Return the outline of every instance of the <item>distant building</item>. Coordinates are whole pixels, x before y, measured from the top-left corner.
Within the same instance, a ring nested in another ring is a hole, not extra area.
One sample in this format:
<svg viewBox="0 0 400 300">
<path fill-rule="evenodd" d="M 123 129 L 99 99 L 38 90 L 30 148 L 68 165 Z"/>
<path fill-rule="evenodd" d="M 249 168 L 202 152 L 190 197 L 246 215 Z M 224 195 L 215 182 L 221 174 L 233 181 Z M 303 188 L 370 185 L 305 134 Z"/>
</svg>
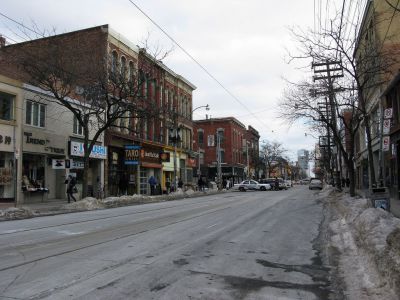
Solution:
<svg viewBox="0 0 400 300">
<path fill-rule="evenodd" d="M 304 149 L 300 149 L 302 150 L 298 150 L 297 154 L 298 158 L 298 164 L 301 177 L 302 176 L 307 177 L 309 173 L 309 151 Z"/>
</svg>

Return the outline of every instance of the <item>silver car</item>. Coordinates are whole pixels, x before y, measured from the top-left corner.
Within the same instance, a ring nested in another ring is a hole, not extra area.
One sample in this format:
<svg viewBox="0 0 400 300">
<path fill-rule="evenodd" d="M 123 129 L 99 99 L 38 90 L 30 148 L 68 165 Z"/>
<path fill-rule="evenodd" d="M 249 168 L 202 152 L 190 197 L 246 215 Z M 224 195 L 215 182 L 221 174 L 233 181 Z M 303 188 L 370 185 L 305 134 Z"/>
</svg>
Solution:
<svg viewBox="0 0 400 300">
<path fill-rule="evenodd" d="M 310 190 L 314 189 L 318 189 L 322 190 L 323 186 L 322 181 L 318 179 L 314 178 L 310 180 L 309 187 Z"/>
<path fill-rule="evenodd" d="M 257 182 L 258 181 L 252 180 L 245 180 L 240 183 L 241 184 L 236 184 L 235 183 L 234 188 L 240 190 L 238 191 L 257 190 L 263 191 L 270 190 L 271 188 L 270 184 L 265 183 L 265 184 Z"/>
</svg>

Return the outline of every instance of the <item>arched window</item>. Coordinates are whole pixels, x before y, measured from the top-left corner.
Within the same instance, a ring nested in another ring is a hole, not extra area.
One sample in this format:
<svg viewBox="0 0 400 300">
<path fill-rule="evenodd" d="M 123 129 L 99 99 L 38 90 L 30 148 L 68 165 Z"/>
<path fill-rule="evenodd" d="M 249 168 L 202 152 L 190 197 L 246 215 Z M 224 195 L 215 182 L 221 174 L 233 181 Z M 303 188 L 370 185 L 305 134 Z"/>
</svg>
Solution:
<svg viewBox="0 0 400 300">
<path fill-rule="evenodd" d="M 115 74 L 117 70 L 117 67 L 118 55 L 116 51 L 112 51 L 111 60 L 111 72 Z"/>
<path fill-rule="evenodd" d="M 131 60 L 129 63 L 128 76 L 129 81 L 134 82 L 134 64 Z"/>
<path fill-rule="evenodd" d="M 122 77 L 125 78 L 127 73 L 126 60 L 126 59 L 123 55 L 121 58 L 121 64 L 120 68 L 121 66 L 120 70 Z"/>
</svg>

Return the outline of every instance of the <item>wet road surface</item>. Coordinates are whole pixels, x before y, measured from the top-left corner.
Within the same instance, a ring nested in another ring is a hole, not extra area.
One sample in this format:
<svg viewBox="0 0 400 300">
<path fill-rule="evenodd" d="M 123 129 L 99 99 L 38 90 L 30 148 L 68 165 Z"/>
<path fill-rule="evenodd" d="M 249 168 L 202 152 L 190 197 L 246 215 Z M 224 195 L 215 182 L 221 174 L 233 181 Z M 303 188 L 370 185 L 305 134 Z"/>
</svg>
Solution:
<svg viewBox="0 0 400 300">
<path fill-rule="evenodd" d="M 320 228 L 323 217 L 321 203 L 317 198 L 318 193 L 309 191 L 305 186 L 297 186 L 285 191 L 273 192 L 233 192 L 210 196 L 152 204 L 0 223 L 0 299 L 226 299 L 328 299 L 330 294 L 329 268 L 322 263 L 319 246 L 321 242 Z"/>
</svg>

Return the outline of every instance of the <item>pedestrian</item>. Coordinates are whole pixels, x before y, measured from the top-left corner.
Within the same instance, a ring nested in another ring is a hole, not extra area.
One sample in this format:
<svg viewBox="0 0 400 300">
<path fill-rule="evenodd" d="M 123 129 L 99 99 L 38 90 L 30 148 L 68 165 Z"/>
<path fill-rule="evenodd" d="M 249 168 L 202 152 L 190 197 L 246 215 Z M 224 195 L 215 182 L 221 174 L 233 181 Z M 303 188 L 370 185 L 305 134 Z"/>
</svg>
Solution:
<svg viewBox="0 0 400 300">
<path fill-rule="evenodd" d="M 167 178 L 166 181 L 166 192 L 168 195 L 171 191 L 171 183 L 169 178 Z"/>
<path fill-rule="evenodd" d="M 149 179 L 148 183 L 149 183 L 150 187 L 150 191 L 151 193 L 149 194 L 154 195 L 155 195 L 155 188 L 157 184 L 157 182 L 154 176 L 152 175 Z"/>
<path fill-rule="evenodd" d="M 125 195 L 127 194 L 127 190 L 128 182 L 126 176 L 123 174 L 121 174 L 119 181 L 119 195 L 122 196 L 120 195 Z"/>
<path fill-rule="evenodd" d="M 178 188 L 182 189 L 183 187 L 183 182 L 181 178 L 180 178 L 178 182 Z"/>
<path fill-rule="evenodd" d="M 101 199 L 99 200 L 103 199 L 103 186 L 101 182 L 99 175 L 97 178 L 97 186 L 96 199 Z"/>
<path fill-rule="evenodd" d="M 198 187 L 199 191 L 203 191 L 203 189 L 204 183 L 202 178 L 200 177 L 199 176 L 198 183 Z"/>
<path fill-rule="evenodd" d="M 68 202 L 69 204 L 71 201 L 71 197 L 76 203 L 76 199 L 73 194 L 77 192 L 77 190 L 75 186 L 76 184 L 76 180 L 74 176 L 70 175 L 69 175 L 67 179 L 65 180 L 65 184 L 67 184 L 67 190 L 66 190 Z"/>
<path fill-rule="evenodd" d="M 222 182 L 222 188 L 225 189 L 227 184 L 227 182 L 225 178 L 224 178 Z"/>
<path fill-rule="evenodd" d="M 228 178 L 226 181 L 226 189 L 229 190 L 230 186 L 230 181 Z"/>
<path fill-rule="evenodd" d="M 346 178 L 346 187 L 349 187 L 350 185 L 350 179 L 348 178 Z"/>
<path fill-rule="evenodd" d="M 278 191 L 279 191 L 279 181 L 277 177 L 275 177 L 274 186 L 275 186 L 275 190 Z"/>
</svg>

